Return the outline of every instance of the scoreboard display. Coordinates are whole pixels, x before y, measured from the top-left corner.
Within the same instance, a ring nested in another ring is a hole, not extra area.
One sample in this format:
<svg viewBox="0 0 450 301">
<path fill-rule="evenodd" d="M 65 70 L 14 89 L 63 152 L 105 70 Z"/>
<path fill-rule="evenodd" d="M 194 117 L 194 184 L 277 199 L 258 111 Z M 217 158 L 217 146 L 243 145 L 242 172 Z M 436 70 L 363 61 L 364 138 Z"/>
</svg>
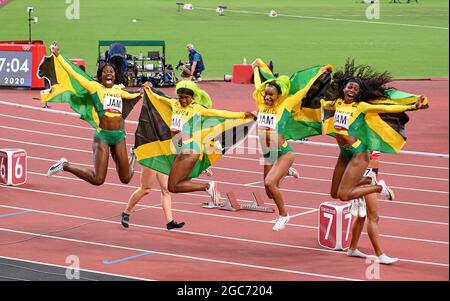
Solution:
<svg viewBox="0 0 450 301">
<path fill-rule="evenodd" d="M 32 54 L 31 52 L 13 51 L 0 51 L 0 85 L 4 86 L 19 87 L 32 87 L 32 71 L 31 73 Z"/>
<path fill-rule="evenodd" d="M 0 87 L 25 88 L 44 88 L 45 86 L 44 79 L 40 79 L 37 75 L 39 65 L 46 54 L 46 48 L 42 41 L 34 41 L 30 44 L 26 41 L 0 41 Z"/>
</svg>

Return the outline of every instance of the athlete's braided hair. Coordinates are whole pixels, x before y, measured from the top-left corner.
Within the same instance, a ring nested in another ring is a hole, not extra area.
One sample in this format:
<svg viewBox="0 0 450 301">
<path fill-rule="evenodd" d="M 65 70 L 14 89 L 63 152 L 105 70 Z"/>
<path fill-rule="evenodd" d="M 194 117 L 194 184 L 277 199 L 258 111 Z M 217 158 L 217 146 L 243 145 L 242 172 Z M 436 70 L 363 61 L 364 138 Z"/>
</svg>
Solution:
<svg viewBox="0 0 450 301">
<path fill-rule="evenodd" d="M 338 70 L 334 73 L 332 82 L 330 87 L 329 94 L 333 96 L 335 99 L 339 98 L 343 99 L 344 96 L 343 91 L 346 85 L 350 82 L 354 82 L 358 83 L 360 87 L 360 91 L 356 98 L 356 101 L 362 101 L 366 102 L 372 100 L 385 98 L 384 90 L 389 88 L 384 85 L 392 81 L 392 75 L 387 71 L 381 72 L 377 72 L 367 65 L 355 65 L 355 60 L 348 58 L 343 70 Z"/>
</svg>

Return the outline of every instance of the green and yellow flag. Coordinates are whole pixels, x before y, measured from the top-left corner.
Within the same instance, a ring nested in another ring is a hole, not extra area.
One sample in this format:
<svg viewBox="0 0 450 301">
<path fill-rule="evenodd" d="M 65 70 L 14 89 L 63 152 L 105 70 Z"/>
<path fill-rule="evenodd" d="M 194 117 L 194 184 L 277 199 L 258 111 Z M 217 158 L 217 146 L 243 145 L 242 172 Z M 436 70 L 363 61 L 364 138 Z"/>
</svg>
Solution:
<svg viewBox="0 0 450 301">
<path fill-rule="evenodd" d="M 320 100 L 326 92 L 331 81 L 331 72 L 324 72 L 314 83 L 303 100 L 301 106 L 294 107 L 292 111 L 292 118 L 289 119 L 285 127 L 285 139 L 290 140 L 300 140 L 308 137 L 322 134 L 321 107 Z M 322 66 L 315 66 L 296 72 L 290 76 L 290 86 L 289 95 L 292 95 L 306 86 L 309 81 L 321 71 Z M 255 84 L 261 83 L 261 79 L 268 81 L 275 79 L 275 77 L 265 63 L 261 60 L 257 58 L 254 72 Z"/>
<path fill-rule="evenodd" d="M 173 145 L 170 128 L 172 112 L 172 108 L 168 103 L 160 101 L 152 94 L 145 89 L 144 99 L 139 119 L 139 124 L 135 133 L 135 146 L 134 151 L 140 164 L 165 174 L 169 174 L 174 160 L 177 153 L 177 148 Z M 200 138 L 202 146 L 200 157 L 189 175 L 189 178 L 196 178 L 207 168 L 213 164 L 224 154 L 230 149 L 234 147 L 245 139 L 252 127 L 256 124 L 254 120 L 231 119 L 212 117 L 204 117 L 197 115 L 193 115 L 191 127 L 194 131 L 192 135 Z"/>
<path fill-rule="evenodd" d="M 41 91 L 41 103 L 52 102 L 60 102 L 69 103 L 72 110 L 79 114 L 80 118 L 88 122 L 95 129 L 99 129 L 99 117 L 93 103 L 92 98 L 88 91 L 84 88 L 67 72 L 64 69 L 55 57 L 53 56 L 45 57 L 39 66 L 38 72 L 39 78 L 45 78 L 50 85 L 49 89 Z M 136 98 L 136 99 L 123 102 L 122 113 L 122 117 L 125 119 L 131 111 L 140 98 Z M 68 59 L 64 57 L 62 58 L 68 63 L 74 71 L 90 81 L 96 81 Z"/>
<path fill-rule="evenodd" d="M 355 120 L 351 125 L 348 131 L 348 135 L 358 137 L 369 149 L 387 153 L 397 153 L 402 149 L 405 144 L 407 139 L 405 130 L 405 126 L 409 119 L 408 115 L 404 112 L 400 113 L 359 113 Z M 409 106 L 415 104 L 418 96 L 393 89 L 389 89 L 385 90 L 386 98 L 372 101 L 368 103 L 380 105 L 402 105 Z M 324 109 L 324 130 L 326 134 L 334 137 L 334 110 Z M 421 108 L 424 109 L 428 107 L 428 100 L 426 99 Z"/>
</svg>

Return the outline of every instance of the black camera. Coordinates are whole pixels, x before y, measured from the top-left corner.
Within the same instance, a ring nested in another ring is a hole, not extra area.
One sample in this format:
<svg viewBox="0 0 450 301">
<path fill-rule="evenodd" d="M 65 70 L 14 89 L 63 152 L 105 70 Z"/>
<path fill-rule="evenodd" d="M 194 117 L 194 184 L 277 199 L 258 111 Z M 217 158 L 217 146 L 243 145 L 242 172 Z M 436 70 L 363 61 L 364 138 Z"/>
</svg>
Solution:
<svg viewBox="0 0 450 301">
<path fill-rule="evenodd" d="M 180 67 L 184 65 L 182 61 L 180 60 L 176 66 L 175 69 L 178 70 L 179 70 Z"/>
</svg>

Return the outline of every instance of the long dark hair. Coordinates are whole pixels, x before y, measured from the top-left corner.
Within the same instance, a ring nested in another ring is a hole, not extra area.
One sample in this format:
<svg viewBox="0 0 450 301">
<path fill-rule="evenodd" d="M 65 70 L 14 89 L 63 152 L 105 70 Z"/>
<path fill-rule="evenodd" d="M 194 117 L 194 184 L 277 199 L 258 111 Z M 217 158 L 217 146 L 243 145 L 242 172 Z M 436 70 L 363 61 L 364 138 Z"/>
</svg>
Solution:
<svg viewBox="0 0 450 301">
<path fill-rule="evenodd" d="M 96 77 L 98 82 L 101 83 L 102 83 L 102 75 L 103 69 L 107 66 L 109 66 L 113 68 L 115 75 L 117 74 L 117 71 L 113 64 L 108 63 L 104 63 L 98 66 Z"/>
<path fill-rule="evenodd" d="M 336 99 L 339 98 L 343 99 L 344 95 L 343 91 L 347 84 L 351 82 L 355 82 L 359 84 L 360 88 L 360 91 L 355 101 L 362 101 L 366 102 L 372 100 L 385 98 L 384 89 L 390 89 L 384 85 L 392 81 L 392 75 L 387 71 L 381 72 L 377 72 L 367 65 L 355 65 L 355 60 L 348 58 L 343 70 L 337 70 L 333 76 L 333 79 L 330 87 L 330 91 L 329 95 Z"/>
</svg>

